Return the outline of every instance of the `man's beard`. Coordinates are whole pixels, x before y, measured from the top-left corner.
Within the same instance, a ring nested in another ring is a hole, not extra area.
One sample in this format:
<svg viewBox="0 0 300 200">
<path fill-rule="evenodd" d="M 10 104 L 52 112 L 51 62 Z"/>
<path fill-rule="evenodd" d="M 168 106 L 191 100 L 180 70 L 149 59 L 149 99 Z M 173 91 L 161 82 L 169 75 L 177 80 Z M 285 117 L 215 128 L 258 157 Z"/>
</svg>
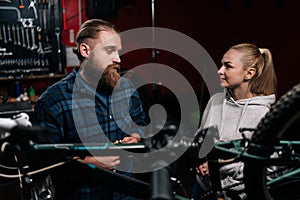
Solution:
<svg viewBox="0 0 300 200">
<path fill-rule="evenodd" d="M 99 81 L 97 89 L 99 91 L 107 92 L 111 93 L 113 90 L 117 85 L 120 78 L 120 72 L 119 74 L 120 69 L 120 65 L 116 64 L 111 64 L 105 69 Z"/>
</svg>

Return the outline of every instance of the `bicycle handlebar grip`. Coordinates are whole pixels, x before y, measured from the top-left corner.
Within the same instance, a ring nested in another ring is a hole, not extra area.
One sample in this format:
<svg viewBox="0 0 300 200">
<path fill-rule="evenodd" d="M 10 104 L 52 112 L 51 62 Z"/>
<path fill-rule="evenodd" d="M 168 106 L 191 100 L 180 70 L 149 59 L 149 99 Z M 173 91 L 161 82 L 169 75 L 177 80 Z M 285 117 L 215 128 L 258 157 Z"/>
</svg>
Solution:
<svg viewBox="0 0 300 200">
<path fill-rule="evenodd" d="M 35 127 L 31 127 L 15 126 L 10 131 L 11 135 L 15 140 L 15 142 L 19 142 L 29 140 L 33 140 L 31 141 L 35 142 L 39 143 L 45 135 L 46 129 L 36 126 Z"/>
</svg>

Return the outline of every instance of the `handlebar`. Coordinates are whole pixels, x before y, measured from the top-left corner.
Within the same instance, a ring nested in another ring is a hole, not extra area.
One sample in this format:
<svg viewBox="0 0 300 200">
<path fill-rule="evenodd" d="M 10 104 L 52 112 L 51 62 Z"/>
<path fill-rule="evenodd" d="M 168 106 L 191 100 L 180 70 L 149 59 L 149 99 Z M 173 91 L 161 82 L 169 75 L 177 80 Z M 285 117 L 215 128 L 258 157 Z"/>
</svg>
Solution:
<svg viewBox="0 0 300 200">
<path fill-rule="evenodd" d="M 28 114 L 24 113 L 20 113 L 20 114 L 14 116 L 10 118 L 0 118 L 0 130 L 6 131 L 10 131 L 12 129 L 17 126 L 27 127 L 31 127 L 32 125 L 30 121 L 29 122 L 29 118 Z"/>
</svg>

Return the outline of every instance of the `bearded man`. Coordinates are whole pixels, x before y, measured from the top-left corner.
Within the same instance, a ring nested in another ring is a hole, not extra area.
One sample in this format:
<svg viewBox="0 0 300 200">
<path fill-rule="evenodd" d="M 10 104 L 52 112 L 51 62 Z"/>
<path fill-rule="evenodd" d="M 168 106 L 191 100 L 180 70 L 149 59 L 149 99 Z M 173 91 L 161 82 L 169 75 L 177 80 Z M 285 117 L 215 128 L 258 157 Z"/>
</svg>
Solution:
<svg viewBox="0 0 300 200">
<path fill-rule="evenodd" d="M 120 61 L 119 52 L 121 49 L 121 39 L 117 31 L 113 25 L 108 22 L 98 19 L 93 19 L 84 22 L 78 32 L 76 39 L 77 47 L 73 51 L 77 56 L 80 62 L 80 67 L 75 69 L 66 77 L 48 88 L 41 96 L 35 105 L 34 118 L 34 122 L 38 125 L 46 128 L 49 136 L 48 141 L 52 143 L 81 143 L 85 144 L 92 143 L 138 143 L 143 135 L 143 128 L 145 125 L 145 115 L 143 111 L 139 96 L 132 84 L 128 79 L 120 76 Z M 131 197 L 115 192 L 113 189 L 100 186 L 96 184 L 88 184 L 78 180 L 65 170 L 60 170 L 56 173 L 52 174 L 56 196 L 56 199 L 116 199 L 130 199 Z M 79 161 L 96 167 L 111 170 L 124 162 L 130 166 L 131 162 L 126 163 L 126 160 L 120 160 L 120 156 L 86 156 Z"/>
</svg>

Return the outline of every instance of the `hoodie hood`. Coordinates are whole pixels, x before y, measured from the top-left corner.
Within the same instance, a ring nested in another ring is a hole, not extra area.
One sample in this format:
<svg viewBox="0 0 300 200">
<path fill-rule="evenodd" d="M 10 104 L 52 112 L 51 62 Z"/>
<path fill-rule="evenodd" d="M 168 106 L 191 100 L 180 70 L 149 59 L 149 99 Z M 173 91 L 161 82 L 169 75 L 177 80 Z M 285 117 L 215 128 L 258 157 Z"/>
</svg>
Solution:
<svg viewBox="0 0 300 200">
<path fill-rule="evenodd" d="M 224 93 L 218 93 L 212 96 L 208 103 L 206 108 L 203 114 L 200 128 L 207 128 L 211 126 L 217 126 L 219 130 L 219 135 L 220 139 L 225 140 L 241 139 L 243 137 L 239 131 L 240 128 L 248 128 L 255 129 L 259 122 L 270 109 L 272 105 L 275 101 L 275 95 L 262 96 L 258 96 L 246 99 L 238 100 L 234 100 L 232 96 L 228 92 L 224 91 Z M 245 135 L 250 138 L 253 135 L 250 132 Z"/>
<path fill-rule="evenodd" d="M 246 99 L 236 100 L 227 92 L 227 89 L 225 92 L 225 100 L 229 102 L 227 103 L 232 103 L 238 106 L 244 106 L 251 105 L 264 106 L 268 107 L 270 109 L 272 105 L 275 101 L 275 96 L 274 94 L 266 96 L 258 96 Z"/>
</svg>

